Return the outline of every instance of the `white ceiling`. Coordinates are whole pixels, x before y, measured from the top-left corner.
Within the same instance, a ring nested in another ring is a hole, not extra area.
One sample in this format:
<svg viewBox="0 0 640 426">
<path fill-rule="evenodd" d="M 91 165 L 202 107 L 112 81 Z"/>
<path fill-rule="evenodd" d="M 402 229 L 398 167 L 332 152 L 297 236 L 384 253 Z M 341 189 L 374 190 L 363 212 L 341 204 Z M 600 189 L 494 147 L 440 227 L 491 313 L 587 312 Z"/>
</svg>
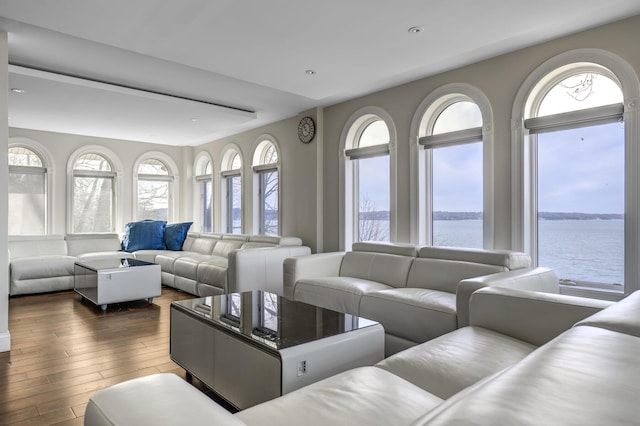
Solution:
<svg viewBox="0 0 640 426">
<path fill-rule="evenodd" d="M 197 145 L 293 116 L 308 109 L 328 105 L 427 76 L 601 24 L 640 14 L 640 0 L 538 0 L 530 2 L 507 0 L 464 0 L 446 1 L 424 0 L 269 0 L 108 0 L 0 0 L 0 29 L 9 32 L 9 88 L 21 88 L 25 93 L 9 92 L 9 126 L 175 145 Z M 407 31 L 413 25 L 425 30 L 415 35 Z"/>
</svg>

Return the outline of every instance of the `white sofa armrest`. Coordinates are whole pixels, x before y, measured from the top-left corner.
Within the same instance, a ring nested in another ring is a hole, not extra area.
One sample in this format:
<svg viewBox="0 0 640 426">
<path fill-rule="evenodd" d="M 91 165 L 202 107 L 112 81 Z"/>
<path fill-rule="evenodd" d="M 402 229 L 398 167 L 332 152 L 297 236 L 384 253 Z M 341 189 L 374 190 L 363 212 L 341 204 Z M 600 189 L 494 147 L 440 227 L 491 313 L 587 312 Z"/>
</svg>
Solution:
<svg viewBox="0 0 640 426">
<path fill-rule="evenodd" d="M 293 300 L 296 285 L 298 280 L 302 278 L 339 276 L 342 262 L 345 252 L 332 252 L 330 253 L 321 253 L 286 259 L 284 260 L 283 295 L 287 298 Z"/>
<path fill-rule="evenodd" d="M 496 287 L 487 287 L 476 291 L 471 297 L 470 306 L 470 325 L 485 328 L 539 346 L 543 345 L 585 318 L 590 316 L 613 304 L 614 302 L 556 294 Z"/>
<path fill-rule="evenodd" d="M 517 269 L 463 280 L 458 283 L 456 290 L 456 301 L 457 309 L 458 327 L 469 325 L 469 301 L 473 293 L 477 290 L 484 287 L 500 287 L 536 291 L 550 293 L 559 293 L 559 285 L 557 276 L 554 271 L 548 268 L 539 267 L 535 268 Z"/>
<path fill-rule="evenodd" d="M 282 295 L 283 291 L 283 261 L 289 257 L 309 255 L 312 251 L 306 246 L 282 246 L 280 247 L 271 247 L 236 250 L 229 253 L 228 262 L 228 276 L 227 289 L 228 293 L 256 290 L 263 290 Z"/>
<path fill-rule="evenodd" d="M 84 424 L 93 426 L 136 425 L 176 425 L 180 424 L 240 426 L 246 424 L 217 404 L 207 396 L 174 374 L 162 373 L 126 381 L 98 391 L 90 398 L 86 410 Z"/>
</svg>

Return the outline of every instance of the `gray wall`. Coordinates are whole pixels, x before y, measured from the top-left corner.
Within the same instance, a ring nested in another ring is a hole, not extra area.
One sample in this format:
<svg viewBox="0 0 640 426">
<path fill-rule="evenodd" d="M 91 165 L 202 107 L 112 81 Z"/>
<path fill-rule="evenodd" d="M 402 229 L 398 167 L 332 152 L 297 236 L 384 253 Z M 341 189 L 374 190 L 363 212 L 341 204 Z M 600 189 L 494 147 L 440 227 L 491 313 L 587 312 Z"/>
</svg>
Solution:
<svg viewBox="0 0 640 426">
<path fill-rule="evenodd" d="M 410 127 L 413 116 L 422 100 L 433 90 L 450 83 L 464 83 L 472 85 L 481 90 L 488 98 L 493 109 L 494 149 L 493 168 L 495 187 L 493 208 L 495 217 L 494 244 L 495 248 L 511 248 L 511 114 L 515 95 L 527 76 L 548 59 L 567 51 L 583 48 L 594 48 L 606 50 L 619 56 L 626 61 L 640 74 L 640 50 L 637 45 L 640 38 L 640 16 L 638 16 L 528 48 L 393 88 L 368 95 L 324 109 L 324 222 L 324 251 L 339 250 L 339 201 L 337 195 L 339 191 L 339 177 L 340 136 L 347 119 L 359 109 L 368 106 L 377 106 L 387 111 L 393 118 L 397 132 L 397 155 L 398 241 L 410 241 L 409 146 L 416 141 L 410 141 Z"/>
<path fill-rule="evenodd" d="M 287 236 L 298 236 L 314 251 L 318 251 L 322 238 L 317 226 L 321 212 L 321 198 L 317 196 L 318 175 L 319 171 L 318 155 L 321 155 L 322 138 L 319 134 L 308 144 L 301 143 L 297 136 L 297 127 L 301 116 L 309 115 L 319 124 L 317 111 L 311 110 L 292 118 L 203 145 L 194 148 L 194 158 L 202 151 L 208 152 L 214 162 L 214 174 L 220 175 L 222 156 L 231 143 L 240 149 L 243 160 L 243 216 L 245 233 L 257 233 L 258 229 L 253 229 L 252 216 L 252 195 L 254 191 L 251 167 L 254 150 L 262 135 L 269 135 L 275 139 L 279 148 L 282 209 L 280 234 Z M 220 192 L 219 185 L 215 188 Z"/>
<path fill-rule="evenodd" d="M 191 201 L 192 190 L 190 186 L 191 178 L 191 148 L 187 148 L 128 141 L 74 135 L 40 131 L 15 128 L 9 128 L 9 138 L 24 138 L 33 140 L 44 146 L 53 158 L 53 223 L 49 234 L 66 234 L 67 188 L 67 162 L 75 150 L 87 145 L 102 145 L 115 153 L 122 165 L 122 192 L 119 198 L 122 224 L 116 228 L 116 232 L 122 232 L 125 224 L 133 219 L 133 199 L 134 195 L 132 181 L 134 164 L 140 155 L 149 151 L 159 151 L 171 157 L 179 168 L 179 178 L 177 182 L 180 187 L 178 203 L 178 216 L 175 221 L 190 220 L 192 214 Z"/>
</svg>

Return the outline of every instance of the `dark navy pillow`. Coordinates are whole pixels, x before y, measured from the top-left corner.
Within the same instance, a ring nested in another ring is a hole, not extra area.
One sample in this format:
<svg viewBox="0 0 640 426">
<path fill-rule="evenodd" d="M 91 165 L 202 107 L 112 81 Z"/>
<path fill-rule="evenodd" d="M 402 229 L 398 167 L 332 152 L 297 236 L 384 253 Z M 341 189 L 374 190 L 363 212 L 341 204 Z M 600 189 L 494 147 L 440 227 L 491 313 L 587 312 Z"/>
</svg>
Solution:
<svg viewBox="0 0 640 426">
<path fill-rule="evenodd" d="M 122 251 L 131 252 L 139 250 L 165 250 L 164 236 L 166 221 L 143 220 L 138 222 L 133 222 L 126 224 L 122 242 Z"/>
<path fill-rule="evenodd" d="M 167 250 L 172 250 L 177 251 L 181 250 L 189 229 L 193 222 L 185 222 L 183 223 L 169 224 L 165 226 L 164 237 L 164 242 Z"/>
</svg>

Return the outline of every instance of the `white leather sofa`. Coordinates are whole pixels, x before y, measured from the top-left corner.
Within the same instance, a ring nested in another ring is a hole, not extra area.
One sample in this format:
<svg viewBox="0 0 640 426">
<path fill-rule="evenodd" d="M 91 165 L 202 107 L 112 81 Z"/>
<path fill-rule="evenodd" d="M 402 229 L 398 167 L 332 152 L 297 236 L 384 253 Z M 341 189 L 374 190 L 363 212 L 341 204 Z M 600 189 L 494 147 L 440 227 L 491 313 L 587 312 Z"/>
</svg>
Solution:
<svg viewBox="0 0 640 426">
<path fill-rule="evenodd" d="M 287 259 L 284 264 L 284 295 L 291 299 L 378 321 L 385 329 L 385 352 L 387 356 L 469 324 L 468 304 L 470 296 L 477 289 L 489 286 L 497 286 L 555 293 L 559 292 L 558 280 L 555 272 L 547 268 L 530 268 L 530 256 L 520 252 L 501 250 L 488 250 L 379 243 L 360 242 L 354 243 L 350 252 L 326 253 Z"/>
<path fill-rule="evenodd" d="M 250 425 L 273 426 L 408 425 L 546 425 L 638 425 L 640 391 L 640 291 L 617 303 L 502 288 L 483 288 L 474 293 L 470 301 L 469 325 L 396 354 L 371 367 L 362 367 L 339 374 L 232 415 L 185 381 L 172 374 L 158 374 L 121 383 L 97 392 L 90 398 L 85 415 L 85 425 L 179 424 L 202 425 Z"/>
<path fill-rule="evenodd" d="M 131 253 L 121 251 L 121 243 L 118 234 L 79 234 L 40 236 L 10 236 L 8 241 L 9 251 L 9 295 L 17 295 L 74 289 L 74 263 L 78 260 L 92 260 L 108 258 L 136 258 L 160 264 L 162 269 L 162 283 L 199 296 L 256 289 L 282 293 L 282 265 L 285 258 L 293 256 L 310 254 L 310 248 L 302 245 L 302 240 L 294 237 L 277 237 L 256 235 L 206 234 L 188 233 L 182 251 L 156 250 L 142 250 Z"/>
<path fill-rule="evenodd" d="M 38 293 L 74 289 L 74 263 L 78 260 L 90 260 L 112 258 L 131 258 L 135 256 L 131 253 L 120 252 L 120 241 L 117 234 L 76 234 L 72 235 L 22 236 L 9 236 L 8 240 L 9 254 L 9 295 L 14 295 Z"/>
<path fill-rule="evenodd" d="M 302 239 L 295 237 L 202 233 L 188 233 L 182 251 L 144 250 L 134 252 L 136 258 L 156 263 L 161 265 L 162 284 L 199 296 L 206 296 L 253 290 L 265 290 L 281 295 L 283 275 L 282 271 L 284 258 L 311 254 L 310 248 L 302 245 Z"/>
</svg>

